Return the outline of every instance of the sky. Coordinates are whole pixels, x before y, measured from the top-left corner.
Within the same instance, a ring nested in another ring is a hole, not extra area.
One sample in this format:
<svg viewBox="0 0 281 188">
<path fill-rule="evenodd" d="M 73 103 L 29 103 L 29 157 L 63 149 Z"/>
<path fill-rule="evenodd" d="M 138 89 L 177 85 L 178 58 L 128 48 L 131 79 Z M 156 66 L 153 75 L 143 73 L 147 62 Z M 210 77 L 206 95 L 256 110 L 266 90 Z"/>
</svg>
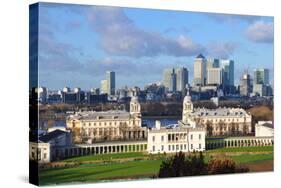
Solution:
<svg viewBox="0 0 281 188">
<path fill-rule="evenodd" d="M 105 79 L 105 72 L 109 70 L 116 72 L 116 88 L 138 86 L 142 88 L 147 84 L 162 81 L 163 70 L 167 68 L 186 67 L 189 71 L 189 83 L 193 82 L 193 68 L 194 58 L 201 53 L 208 58 L 232 59 L 235 63 L 235 81 L 237 85 L 242 74 L 247 70 L 251 75 L 254 68 L 268 68 L 270 72 L 271 83 L 273 78 L 274 55 L 273 57 L 274 36 L 273 29 L 274 21 L 273 17 L 250 16 L 209 13 L 147 9 L 84 5 L 39 3 L 39 30 L 38 38 L 39 42 L 38 53 L 39 75 L 39 85 L 52 89 L 61 89 L 66 86 L 73 88 L 79 87 L 85 90 L 92 88 L 99 88 L 101 80 Z"/>
</svg>

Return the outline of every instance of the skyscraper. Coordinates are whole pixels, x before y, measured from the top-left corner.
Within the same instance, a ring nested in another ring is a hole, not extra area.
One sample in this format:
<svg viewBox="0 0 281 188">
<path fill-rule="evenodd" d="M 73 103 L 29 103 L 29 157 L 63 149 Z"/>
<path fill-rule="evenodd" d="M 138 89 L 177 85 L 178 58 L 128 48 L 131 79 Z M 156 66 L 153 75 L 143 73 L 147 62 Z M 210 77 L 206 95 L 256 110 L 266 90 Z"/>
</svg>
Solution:
<svg viewBox="0 0 281 188">
<path fill-rule="evenodd" d="M 219 59 L 208 58 L 207 60 L 207 64 L 206 68 L 208 69 L 209 68 L 219 68 L 220 67 L 219 63 Z"/>
<path fill-rule="evenodd" d="M 186 86 L 188 83 L 188 70 L 186 68 L 182 67 L 178 68 L 175 69 L 176 79 L 176 90 L 182 92 L 185 90 Z"/>
<path fill-rule="evenodd" d="M 108 94 L 108 85 L 107 80 L 101 80 L 101 93 L 104 94 Z"/>
<path fill-rule="evenodd" d="M 254 73 L 253 86 L 253 93 L 258 94 L 260 96 L 264 96 L 268 95 L 267 90 L 268 85 L 269 87 L 269 70 L 267 69 L 262 68 L 258 69 L 254 69 Z"/>
<path fill-rule="evenodd" d="M 243 96 L 249 96 L 252 90 L 251 81 L 250 75 L 248 73 L 244 73 L 241 78 L 240 83 L 240 95 Z"/>
<path fill-rule="evenodd" d="M 220 86 L 222 83 L 222 69 L 220 68 L 208 68 L 207 71 L 207 84 L 210 85 L 215 85 Z"/>
<path fill-rule="evenodd" d="M 175 72 L 173 68 L 167 68 L 169 69 L 164 69 L 163 76 L 163 85 L 167 88 L 168 88 L 169 91 L 176 91 L 176 76 Z"/>
<path fill-rule="evenodd" d="M 262 68 L 258 69 L 254 69 L 254 84 L 261 84 L 268 85 L 269 83 L 269 70 L 267 69 Z"/>
<path fill-rule="evenodd" d="M 233 60 L 223 59 L 225 60 L 221 60 L 221 67 L 223 71 L 223 84 L 226 86 L 234 86 L 234 62 Z"/>
<path fill-rule="evenodd" d="M 204 86 L 206 83 L 206 61 L 205 57 L 201 54 L 200 54 L 195 58 L 194 67 L 194 85 L 199 85 Z"/>
<path fill-rule="evenodd" d="M 106 74 L 106 78 L 107 82 L 108 92 L 107 90 L 108 95 L 115 95 L 115 72 L 111 71 L 107 71 Z"/>
</svg>

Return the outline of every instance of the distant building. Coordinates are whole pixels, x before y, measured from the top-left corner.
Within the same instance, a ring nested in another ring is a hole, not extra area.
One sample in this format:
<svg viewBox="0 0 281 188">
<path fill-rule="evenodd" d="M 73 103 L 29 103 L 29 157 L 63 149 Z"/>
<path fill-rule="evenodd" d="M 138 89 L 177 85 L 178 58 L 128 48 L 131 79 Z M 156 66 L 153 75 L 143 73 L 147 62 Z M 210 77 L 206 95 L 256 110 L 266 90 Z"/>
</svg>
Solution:
<svg viewBox="0 0 281 188">
<path fill-rule="evenodd" d="M 223 88 L 225 92 L 230 94 L 234 92 L 235 88 L 234 83 L 234 61 L 232 60 L 225 59 L 221 60 L 221 66 L 223 74 L 222 73 L 223 81 Z"/>
<path fill-rule="evenodd" d="M 169 68 L 171 69 L 165 69 L 163 75 L 163 84 L 168 90 L 169 91 L 173 92 L 176 91 L 176 76 L 175 72 L 173 68 Z"/>
<path fill-rule="evenodd" d="M 37 88 L 38 99 L 40 103 L 46 103 L 47 101 L 47 88 L 45 87 L 41 87 Z"/>
<path fill-rule="evenodd" d="M 188 86 L 188 70 L 186 68 L 182 67 L 178 68 L 175 69 L 176 79 L 176 91 L 183 92 L 185 91 L 186 87 L 187 84 Z"/>
<path fill-rule="evenodd" d="M 107 87 L 108 87 L 107 89 L 108 91 L 107 90 L 108 95 L 115 95 L 116 84 L 115 81 L 115 72 L 111 71 L 107 71 L 106 73 Z"/>
<path fill-rule="evenodd" d="M 90 92 L 88 92 L 87 95 L 87 103 L 90 104 L 105 103 L 108 101 L 108 94 L 97 94 Z"/>
<path fill-rule="evenodd" d="M 241 78 L 240 83 L 240 95 L 243 96 L 250 96 L 250 94 L 252 91 L 251 79 L 249 74 L 248 73 L 244 73 Z"/>
<path fill-rule="evenodd" d="M 91 88 L 90 92 L 94 94 L 99 95 L 100 93 L 100 89 L 98 88 Z"/>
<path fill-rule="evenodd" d="M 72 91 L 69 89 L 65 89 L 64 87 L 62 94 L 62 101 L 63 103 L 72 104 L 76 104 L 83 103 L 85 100 L 85 94 L 80 88 L 76 88 Z"/>
<path fill-rule="evenodd" d="M 266 85 L 262 84 L 254 84 L 253 87 L 253 92 L 254 94 L 262 97 L 263 96 L 267 96 L 266 89 Z"/>
<path fill-rule="evenodd" d="M 222 69 L 220 68 L 208 68 L 207 71 L 207 85 L 215 85 L 219 86 L 222 85 Z"/>
<path fill-rule="evenodd" d="M 269 70 L 267 69 L 262 68 L 260 69 L 254 69 L 253 89 L 253 93 L 260 96 L 267 96 L 271 93 L 267 93 L 268 89 L 267 88 L 269 85 Z"/>
<path fill-rule="evenodd" d="M 104 94 L 108 94 L 108 84 L 107 80 L 101 80 L 101 93 Z"/>
<path fill-rule="evenodd" d="M 204 86 L 206 83 L 206 61 L 205 57 L 201 54 L 200 54 L 195 58 L 194 67 L 194 85 L 199 85 Z"/>
<path fill-rule="evenodd" d="M 48 103 L 52 104 L 61 103 L 62 101 L 62 94 L 58 92 L 49 92 L 48 95 Z"/>
<path fill-rule="evenodd" d="M 71 91 L 69 87 L 64 87 L 63 89 L 63 93 L 64 91 L 66 93 Z"/>
<path fill-rule="evenodd" d="M 259 68 L 261 69 L 254 69 L 254 76 L 253 80 L 254 84 L 261 84 L 268 85 L 269 83 L 269 69 Z"/>
<path fill-rule="evenodd" d="M 208 70 L 210 68 L 219 68 L 220 67 L 219 60 L 219 59 L 208 58 L 207 60 L 207 64 L 206 69 Z"/>
</svg>

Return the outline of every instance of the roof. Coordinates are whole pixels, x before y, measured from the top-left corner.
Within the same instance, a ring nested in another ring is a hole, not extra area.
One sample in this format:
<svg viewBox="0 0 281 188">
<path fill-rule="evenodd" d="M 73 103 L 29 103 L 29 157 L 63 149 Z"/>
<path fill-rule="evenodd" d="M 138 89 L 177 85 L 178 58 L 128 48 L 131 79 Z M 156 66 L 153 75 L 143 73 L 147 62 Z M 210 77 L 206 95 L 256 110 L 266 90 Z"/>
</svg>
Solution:
<svg viewBox="0 0 281 188">
<path fill-rule="evenodd" d="M 117 110 L 112 110 L 108 111 L 100 111 L 102 112 L 90 111 L 78 112 L 73 115 L 71 115 L 67 118 L 71 120 L 72 119 L 88 120 L 92 120 L 97 119 L 95 120 L 102 119 L 112 120 L 115 119 L 129 119 L 130 117 L 130 113 L 125 111 Z"/>
<path fill-rule="evenodd" d="M 201 53 L 195 58 L 200 58 L 204 59 L 205 58 Z"/>
<path fill-rule="evenodd" d="M 273 127 L 274 129 L 273 124 L 269 123 L 266 123 L 262 124 L 262 126 L 273 129 Z"/>
<path fill-rule="evenodd" d="M 39 137 L 38 140 L 39 141 L 45 142 L 49 142 L 51 140 L 56 138 L 61 135 L 65 134 L 67 132 L 60 130 L 56 130 L 54 131 L 53 131 Z"/>
<path fill-rule="evenodd" d="M 222 108 L 212 109 L 200 108 L 196 108 L 192 115 L 203 117 L 217 117 L 222 116 L 235 117 L 239 117 L 247 115 L 247 113 L 244 109 L 240 108 Z"/>
</svg>

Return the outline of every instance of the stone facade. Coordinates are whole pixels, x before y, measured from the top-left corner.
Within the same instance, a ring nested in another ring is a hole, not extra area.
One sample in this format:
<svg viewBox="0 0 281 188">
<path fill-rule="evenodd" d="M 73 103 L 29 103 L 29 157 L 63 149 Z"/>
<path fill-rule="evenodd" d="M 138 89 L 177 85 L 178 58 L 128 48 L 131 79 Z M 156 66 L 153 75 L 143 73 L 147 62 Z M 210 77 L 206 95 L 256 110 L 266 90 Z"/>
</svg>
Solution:
<svg viewBox="0 0 281 188">
<path fill-rule="evenodd" d="M 203 151 L 205 150 L 205 129 L 203 128 L 196 128 L 179 126 L 178 124 L 174 125 L 171 125 L 167 127 L 157 127 L 150 130 L 148 130 L 148 141 L 147 139 L 148 146 L 148 150 L 147 148 L 148 153 L 172 153 L 182 151 L 182 152 Z"/>
<path fill-rule="evenodd" d="M 73 139 L 75 143 L 92 143 L 101 141 L 128 140 L 141 140 L 146 139 L 147 135 L 146 127 L 142 127 L 141 107 L 137 97 L 132 97 L 130 104 L 130 112 L 115 110 L 106 111 L 98 112 L 94 111 L 78 112 L 73 115 L 71 115 L 66 119 L 67 128 L 72 130 L 73 135 Z"/>
<path fill-rule="evenodd" d="M 194 107 L 190 96 L 189 95 L 184 98 L 183 112 L 182 123 L 188 123 L 193 121 L 197 123 L 196 124 L 204 126 L 206 129 L 208 136 L 231 135 L 247 135 L 253 132 L 252 127 L 252 116 L 243 109 L 239 108 L 219 108 L 215 109 L 195 108 Z"/>
</svg>

